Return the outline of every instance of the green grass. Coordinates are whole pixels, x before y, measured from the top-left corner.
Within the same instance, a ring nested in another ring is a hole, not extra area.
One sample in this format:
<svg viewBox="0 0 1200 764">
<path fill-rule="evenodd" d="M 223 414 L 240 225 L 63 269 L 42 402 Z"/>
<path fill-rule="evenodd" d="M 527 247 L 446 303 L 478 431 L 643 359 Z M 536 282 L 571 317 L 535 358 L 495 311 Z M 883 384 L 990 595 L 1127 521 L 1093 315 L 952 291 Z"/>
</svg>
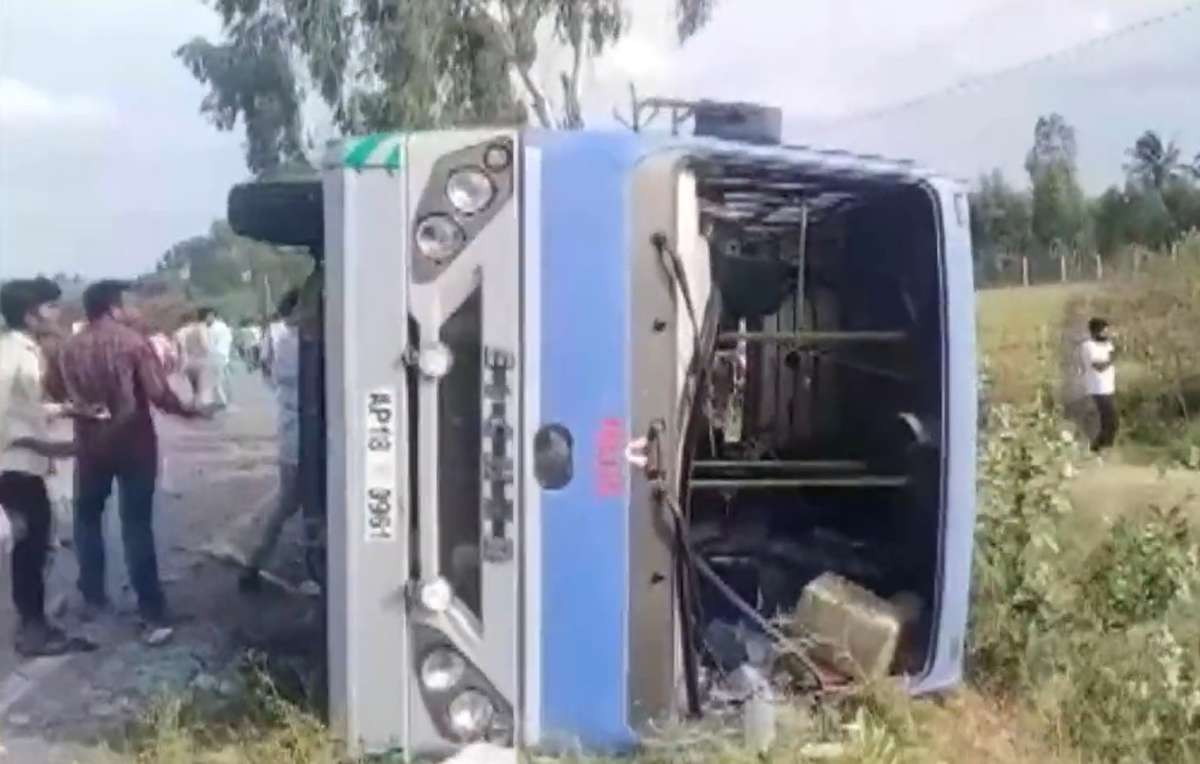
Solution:
<svg viewBox="0 0 1200 764">
<path fill-rule="evenodd" d="M 1068 306 L 1073 298 L 1086 294 L 1095 287 L 1086 283 L 1027 287 L 1018 287 L 982 290 L 977 293 L 977 332 L 980 353 L 988 358 L 992 375 L 992 394 L 999 400 L 1014 402 L 1031 399 L 1040 381 L 1037 372 L 1042 367 L 1038 355 L 1042 346 L 1057 348 L 1062 323 Z"/>
</svg>

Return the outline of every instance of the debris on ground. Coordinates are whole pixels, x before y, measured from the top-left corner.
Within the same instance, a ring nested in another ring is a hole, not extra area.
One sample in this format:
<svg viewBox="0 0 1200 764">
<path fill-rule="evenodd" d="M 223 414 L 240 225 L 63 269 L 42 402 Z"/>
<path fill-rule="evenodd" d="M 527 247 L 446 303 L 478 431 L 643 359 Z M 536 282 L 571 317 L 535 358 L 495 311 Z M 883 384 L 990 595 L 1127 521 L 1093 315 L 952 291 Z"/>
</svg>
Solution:
<svg viewBox="0 0 1200 764">
<path fill-rule="evenodd" d="M 904 615 L 897 606 L 852 581 L 832 573 L 824 573 L 805 587 L 792 619 L 793 634 L 809 638 L 812 642 L 811 652 L 814 659 L 848 675 L 874 679 L 885 677 L 889 674 L 897 654 Z"/>
</svg>

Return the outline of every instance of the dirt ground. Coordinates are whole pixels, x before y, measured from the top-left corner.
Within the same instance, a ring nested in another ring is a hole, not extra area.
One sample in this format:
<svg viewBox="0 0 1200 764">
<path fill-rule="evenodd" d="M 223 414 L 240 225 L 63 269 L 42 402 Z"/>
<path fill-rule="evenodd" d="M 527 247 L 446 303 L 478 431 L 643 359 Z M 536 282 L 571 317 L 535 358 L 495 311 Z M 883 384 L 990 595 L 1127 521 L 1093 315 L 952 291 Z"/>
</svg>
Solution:
<svg viewBox="0 0 1200 764">
<path fill-rule="evenodd" d="M 1072 503 L 1078 511 L 1096 515 L 1110 521 L 1129 511 L 1136 511 L 1156 506 L 1166 509 L 1175 506 L 1183 507 L 1200 521 L 1200 472 L 1185 470 L 1160 471 L 1157 467 L 1126 464 L 1120 462 L 1119 457 L 1104 464 L 1088 466 L 1073 482 L 1071 488 Z"/>
<path fill-rule="evenodd" d="M 232 694 L 238 691 L 235 660 L 247 647 L 314 646 L 320 639 L 316 601 L 293 590 L 268 585 L 256 596 L 241 595 L 236 586 L 238 568 L 225 558 L 242 556 L 256 538 L 277 491 L 273 404 L 268 390 L 258 379 L 243 373 L 234 377 L 233 408 L 212 421 L 193 423 L 163 417 L 158 425 L 164 461 L 155 517 L 161 575 L 170 605 L 179 622 L 175 638 L 167 645 L 149 648 L 137 640 L 135 602 L 125 577 L 115 505 L 106 512 L 110 591 L 117 607 L 116 615 L 93 624 L 80 624 L 74 583 L 77 569 L 70 548 L 57 552 L 49 576 L 48 597 L 51 611 L 65 627 L 82 631 L 101 645 L 94 653 L 21 662 L 12 652 L 14 618 L 5 575 L 0 606 L 0 761 L 35 762 L 73 759 L 139 715 L 158 698 L 192 688 Z M 271 572 L 284 582 L 299 583 L 304 577 L 298 522 L 286 530 Z"/>
</svg>

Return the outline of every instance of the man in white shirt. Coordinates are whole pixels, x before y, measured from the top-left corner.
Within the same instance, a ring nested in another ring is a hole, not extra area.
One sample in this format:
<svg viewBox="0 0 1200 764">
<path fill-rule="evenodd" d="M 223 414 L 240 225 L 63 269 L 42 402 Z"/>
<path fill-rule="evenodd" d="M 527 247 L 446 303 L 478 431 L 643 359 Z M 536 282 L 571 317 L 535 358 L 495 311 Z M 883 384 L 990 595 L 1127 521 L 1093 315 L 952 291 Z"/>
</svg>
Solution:
<svg viewBox="0 0 1200 764">
<path fill-rule="evenodd" d="M 228 405 L 230 395 L 229 388 L 229 370 L 233 347 L 233 334 L 231 329 L 225 321 L 213 309 L 207 309 L 207 314 L 205 320 L 207 325 L 209 346 L 210 360 L 214 382 L 216 386 L 215 395 L 216 402 L 222 406 Z"/>
<path fill-rule="evenodd" d="M 261 344 L 261 328 L 257 326 L 250 320 L 245 320 L 237 331 L 235 344 L 238 354 L 248 371 L 252 372 L 258 369 L 261 360 L 259 352 Z"/>
<path fill-rule="evenodd" d="M 207 406 L 211 401 L 204 398 L 210 393 L 208 380 L 209 370 L 208 365 L 209 345 L 208 330 L 202 318 L 203 310 L 191 317 L 175 334 L 175 341 L 180 349 L 181 359 L 181 367 L 191 389 L 193 401 Z"/>
<path fill-rule="evenodd" d="M 271 368 L 274 362 L 275 348 L 283 335 L 290 330 L 287 324 L 286 314 L 279 312 L 266 328 L 262 335 L 260 342 L 261 349 L 260 354 L 263 374 L 269 380 L 271 376 Z M 283 296 L 278 307 L 278 311 L 289 310 L 294 310 L 299 298 L 298 290 L 291 290 Z"/>
<path fill-rule="evenodd" d="M 299 392 L 300 376 L 300 338 L 297 324 L 299 293 L 294 290 L 284 295 L 279 305 L 280 329 L 275 332 L 270 345 L 272 355 L 268 380 L 274 390 L 277 404 L 277 440 L 280 484 L 278 502 L 268 521 L 261 540 L 251 554 L 238 586 L 245 592 L 257 591 L 260 584 L 260 572 L 270 560 L 285 523 L 301 509 L 299 476 L 300 404 Z"/>
<path fill-rule="evenodd" d="M 1100 420 L 1099 428 L 1091 446 L 1093 452 L 1098 453 L 1113 446 L 1118 428 L 1118 417 L 1115 402 L 1115 385 L 1114 346 L 1108 334 L 1108 322 L 1101 318 L 1092 318 L 1088 324 L 1089 338 L 1082 343 L 1082 359 L 1086 392 L 1094 401 Z"/>
<path fill-rule="evenodd" d="M 47 279 L 9 281 L 0 290 L 0 310 L 7 328 L 0 336 L 0 506 L 20 532 L 11 554 L 12 596 L 21 622 L 15 638 L 17 653 L 27 657 L 55 655 L 92 647 L 83 640 L 72 639 L 48 622 L 45 612 L 45 574 L 50 546 L 52 511 L 46 483 L 53 459 L 73 456 L 74 442 L 51 440 L 50 420 L 56 409 L 46 403 L 43 383 L 44 359 L 34 335 L 56 331 L 60 289 Z"/>
</svg>

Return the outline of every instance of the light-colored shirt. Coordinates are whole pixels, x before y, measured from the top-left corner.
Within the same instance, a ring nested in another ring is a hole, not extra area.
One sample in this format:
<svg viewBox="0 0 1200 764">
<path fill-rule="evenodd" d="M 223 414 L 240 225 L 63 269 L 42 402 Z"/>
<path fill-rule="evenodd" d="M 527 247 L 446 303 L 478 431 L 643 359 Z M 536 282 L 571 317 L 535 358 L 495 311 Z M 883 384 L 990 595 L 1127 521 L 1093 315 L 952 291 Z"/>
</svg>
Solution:
<svg viewBox="0 0 1200 764">
<path fill-rule="evenodd" d="M 49 440 L 49 416 L 45 401 L 43 381 L 43 360 L 41 351 L 35 340 L 25 332 L 9 330 L 0 334 L 0 472 L 14 471 L 44 477 L 51 472 L 51 460 L 25 448 L 12 447 L 13 440 L 31 438 L 44 441 Z"/>
<path fill-rule="evenodd" d="M 227 363 L 231 356 L 233 340 L 232 329 L 223 321 L 217 318 L 208 328 L 209 349 L 216 364 Z"/>
<path fill-rule="evenodd" d="M 260 328 L 253 326 L 244 326 L 238 329 L 237 340 L 240 348 L 247 351 L 261 343 L 260 333 Z"/>
<path fill-rule="evenodd" d="M 269 371 L 273 362 L 274 350 L 274 346 L 281 335 L 289 330 L 285 321 L 277 320 L 268 325 L 267 330 L 263 334 L 260 341 L 261 349 L 261 354 L 265 366 Z"/>
<path fill-rule="evenodd" d="M 186 325 L 179 329 L 176 335 L 176 340 L 181 349 L 184 365 L 194 365 L 206 363 L 209 351 L 209 340 L 207 327 L 200 323 L 194 322 Z"/>
<path fill-rule="evenodd" d="M 285 325 L 274 341 L 274 362 L 271 379 L 277 402 L 277 432 L 280 463 L 295 465 L 299 464 L 299 441 L 300 429 L 299 406 L 300 356 L 299 334 L 294 328 Z"/>
<path fill-rule="evenodd" d="M 1084 367 L 1084 379 L 1087 395 L 1111 395 L 1115 393 L 1115 365 L 1111 364 L 1113 349 L 1111 341 L 1101 341 L 1089 338 L 1082 343 L 1082 360 Z M 1094 367 L 1098 363 L 1109 363 L 1110 365 L 1100 371 Z"/>
</svg>

